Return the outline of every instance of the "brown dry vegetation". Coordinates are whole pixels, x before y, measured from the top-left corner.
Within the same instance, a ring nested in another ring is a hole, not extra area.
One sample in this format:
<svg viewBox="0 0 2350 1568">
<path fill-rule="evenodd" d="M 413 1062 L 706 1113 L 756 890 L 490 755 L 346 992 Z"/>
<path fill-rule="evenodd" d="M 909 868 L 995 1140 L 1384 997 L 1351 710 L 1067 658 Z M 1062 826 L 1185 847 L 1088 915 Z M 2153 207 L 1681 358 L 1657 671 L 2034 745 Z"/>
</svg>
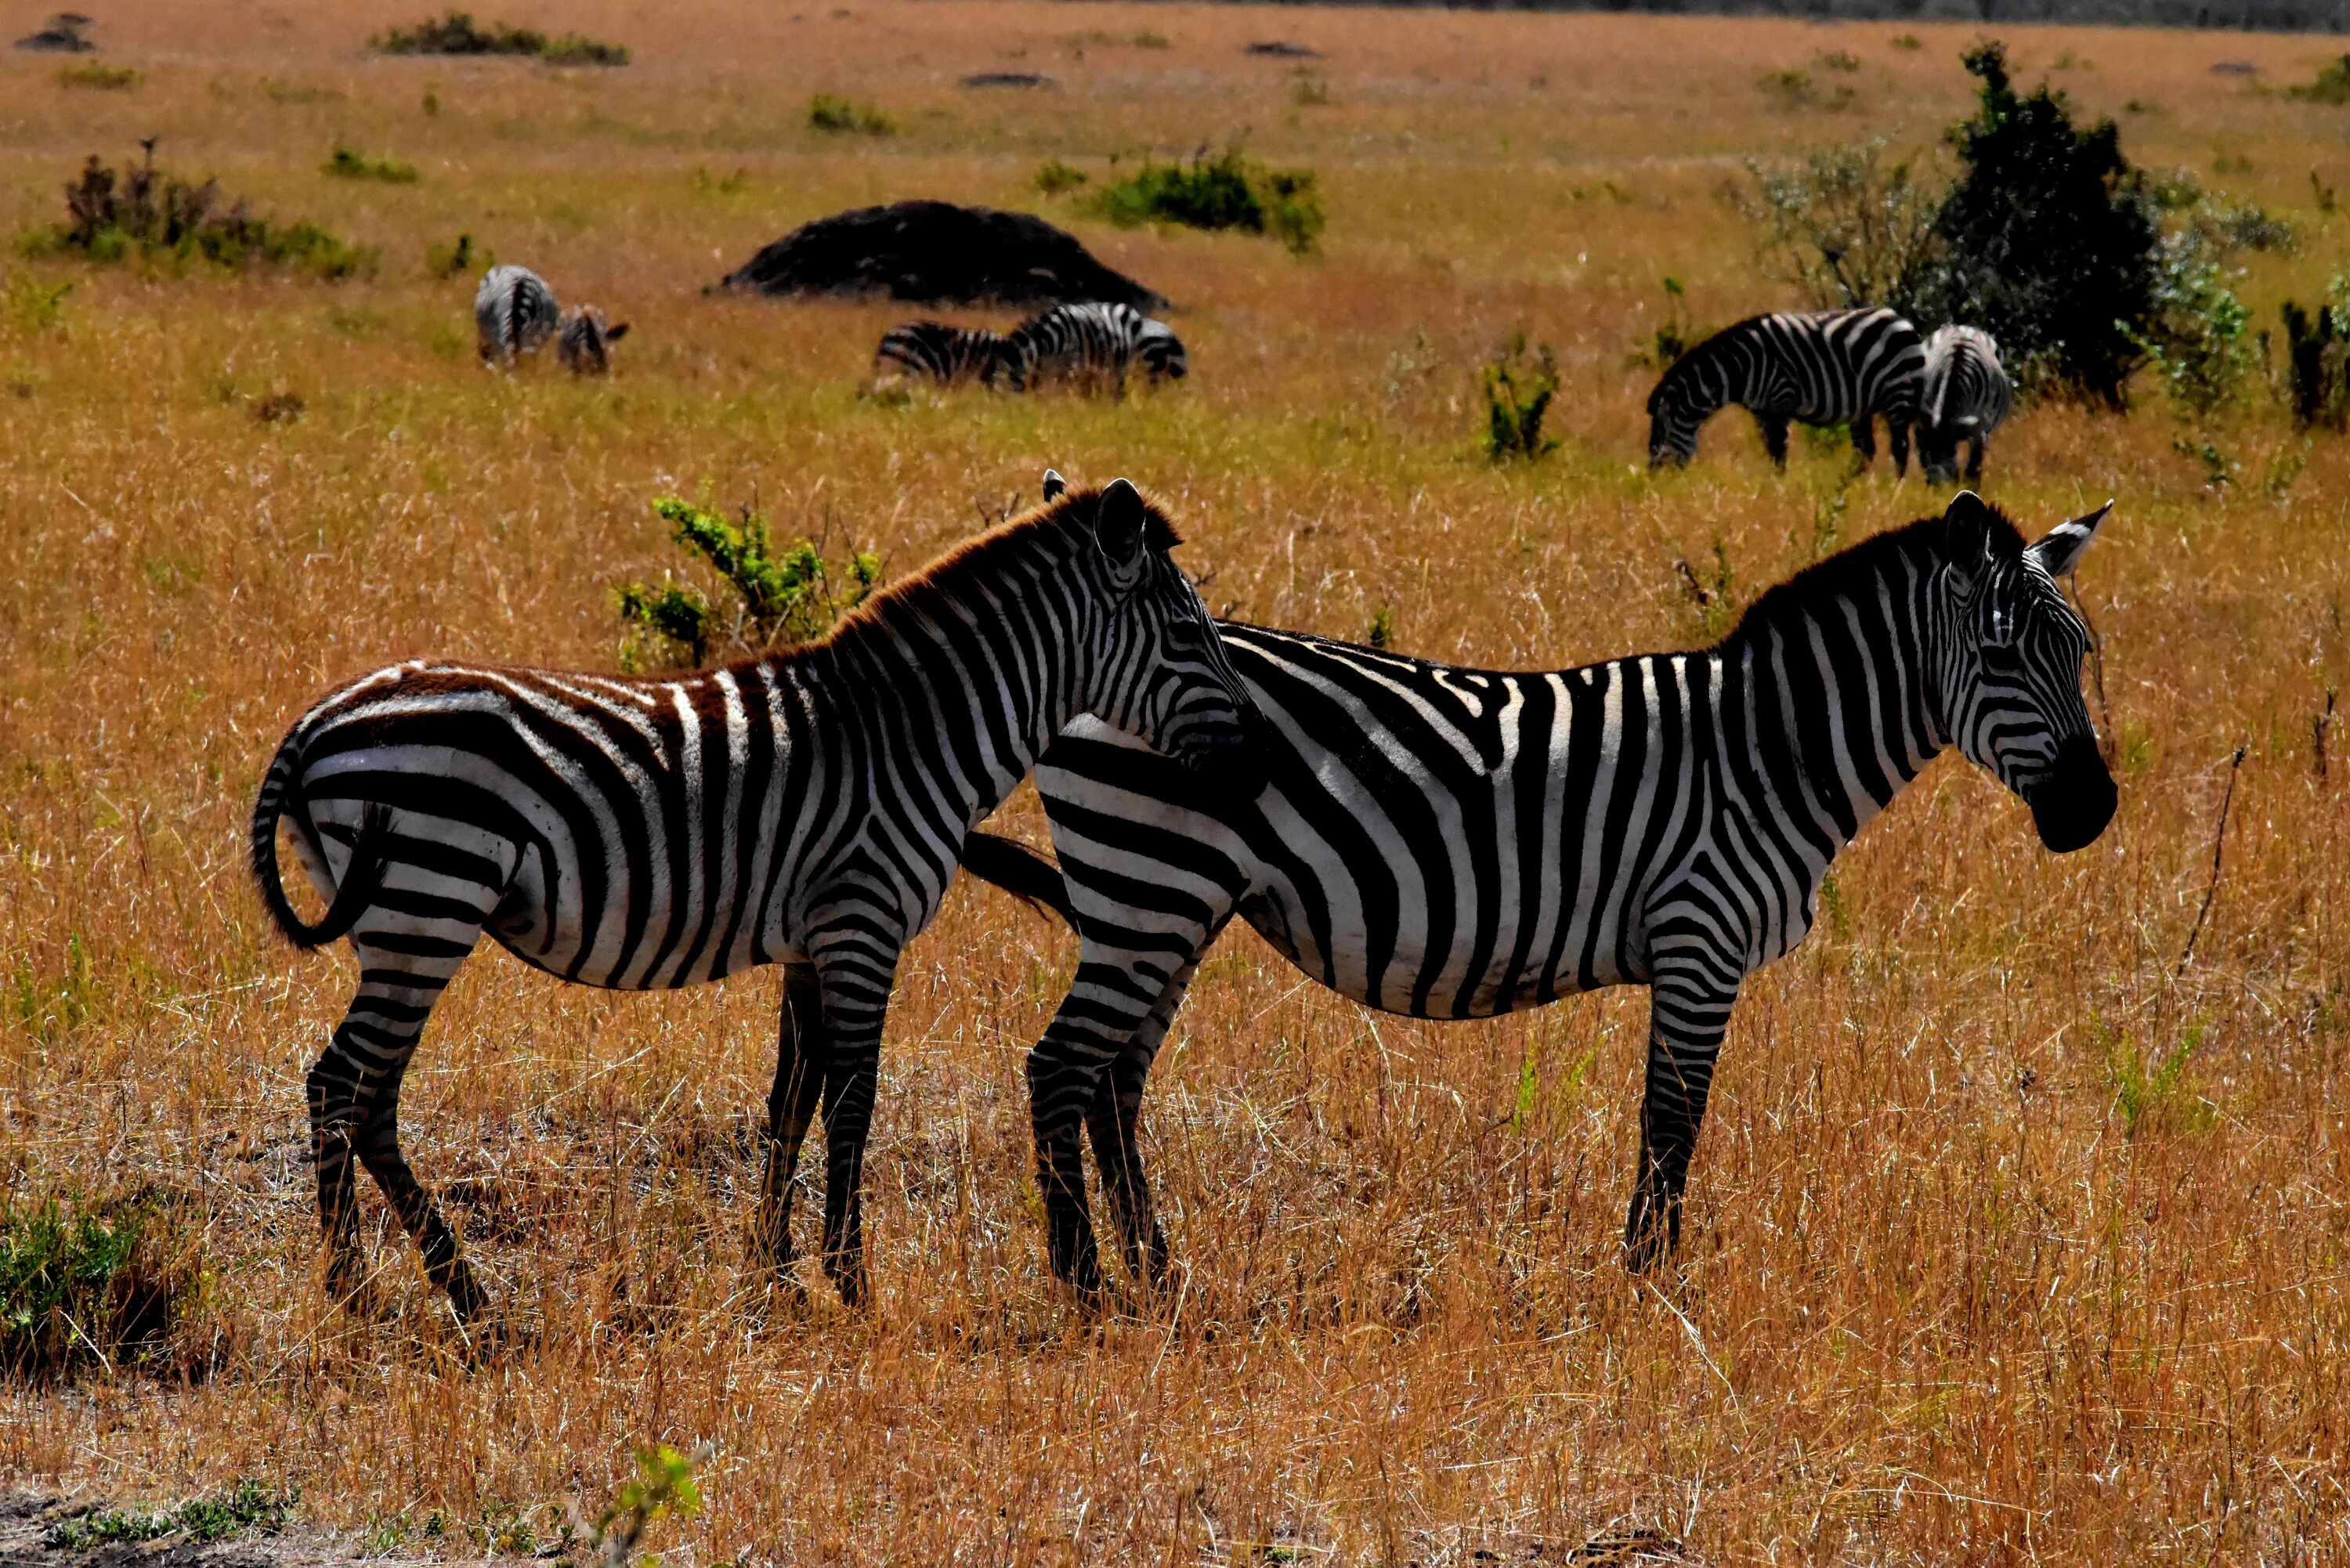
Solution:
<svg viewBox="0 0 2350 1568">
<path fill-rule="evenodd" d="M 1334 1000 L 1239 933 L 1211 958 L 1159 1068 L 1147 1127 L 1186 1280 L 1171 1306 L 1089 1324 L 1045 1277 L 1020 1067 L 1075 962 L 1066 932 L 969 885 L 907 956 L 869 1168 L 877 1303 L 763 1318 L 736 1272 L 777 997 L 773 975 L 653 999 L 563 989 L 494 953 L 474 961 L 436 1017 L 406 1091 L 409 1145 L 515 1303 L 525 1341 L 470 1368 L 401 1237 L 376 1232 L 392 1315 L 360 1323 L 321 1304 L 300 1075 L 347 999 L 348 959 L 292 955 L 267 930 L 239 846 L 256 774 L 291 714 L 332 678 L 414 650 L 610 667 L 613 585 L 673 563 L 648 499 L 697 486 L 910 569 L 1058 467 L 1083 481 L 1128 473 L 1170 498 L 1214 605 L 1243 618 L 1358 638 L 1385 606 L 1402 649 L 1496 664 L 1555 664 L 1699 638 L 1672 563 L 1724 554 L 1744 590 L 1936 501 L 1880 466 L 1832 513 L 1840 458 L 1804 448 L 1783 479 L 1727 419 L 1686 475 L 1638 472 L 1647 373 L 1629 365 L 1675 273 L 1703 322 L 1788 302 L 1716 193 L 1740 161 L 1887 132 L 1918 146 L 1967 107 L 1957 27 L 1064 5 L 522 5 L 484 14 L 629 44 L 625 71 L 366 57 L 362 38 L 423 8 L 186 2 L 104 21 L 135 91 L 73 92 L 39 59 L 1 57 L 0 232 L 53 220 L 81 157 L 160 133 L 164 162 L 382 247 L 380 275 L 347 284 L 8 262 L 8 277 L 74 284 L 58 327 L 0 317 L 0 1180 L 10 1196 L 161 1185 L 194 1203 L 208 1256 L 203 1379 L 116 1375 L 0 1391 L 0 1473 L 130 1497 L 185 1495 L 246 1473 L 300 1486 L 313 1518 L 381 1532 L 607 1496 L 643 1442 L 706 1443 L 707 1515 L 653 1542 L 699 1562 L 1084 1562 L 1512 1560 L 1631 1513 L 1721 1562 L 2300 1562 L 2350 1550 L 2345 799 L 2349 757 L 2314 776 L 2311 715 L 2350 671 L 2343 619 L 2350 451 L 2329 438 L 2280 486 L 2302 444 L 2268 401 L 2217 431 L 2239 481 L 2213 493 L 2157 394 L 2126 420 L 2033 407 L 1994 448 L 1989 490 L 2032 525 L 2119 496 L 2080 584 L 2102 635 L 2122 814 L 2092 850 L 2049 858 L 2014 800 L 1947 759 L 1848 854 L 1820 936 L 1752 984 L 1732 1030 L 1693 1186 L 1685 1282 L 1659 1291 L 1619 1268 L 1646 1002 L 1620 992 L 1489 1024 L 1421 1026 Z M 785 306 L 700 292 L 785 227 L 846 204 L 921 193 L 1019 205 L 1044 159 L 1183 151 L 1245 132 L 1254 152 L 1319 171 L 1333 221 L 1318 261 L 1252 239 L 1076 227 L 1105 258 L 1176 298 L 1193 378 L 1122 406 L 962 395 L 899 410 L 854 397 L 888 306 Z M 2303 224 L 2300 256 L 2259 258 L 2245 288 L 2262 318 L 2320 288 L 2350 224 L 2314 210 L 2309 176 L 2350 187 L 2343 110 L 2262 95 L 2207 67 L 2230 57 L 2305 81 L 2334 46 L 2300 38 L 2014 30 L 2018 66 L 2125 119 L 2125 146 Z M 462 231 L 637 324 L 608 385 L 473 363 L 466 279 L 432 281 L 423 254 Z M 1475 365 L 1520 325 L 1560 351 L 1559 454 L 1505 472 L 1476 454 Z M 1839 47 L 1863 62 L 1843 111 L 1783 108 L 1756 79 Z M 2191 966 L 2172 974 L 2206 885 L 2228 751 L 2249 738 L 2220 889 Z M 317 172 L 338 140 L 418 163 L 418 184 L 358 187 Z M 827 139 L 805 124 L 816 90 L 879 104 L 898 134 Z M 1322 47 L 1330 103 L 1292 107 L 1291 66 L 1240 48 L 1281 35 Z M 2178 1089 L 2131 1117 L 2116 1082 L 2194 1035 Z M 1055 91 L 983 95 L 952 86 L 977 68 L 1045 70 Z"/>
</svg>

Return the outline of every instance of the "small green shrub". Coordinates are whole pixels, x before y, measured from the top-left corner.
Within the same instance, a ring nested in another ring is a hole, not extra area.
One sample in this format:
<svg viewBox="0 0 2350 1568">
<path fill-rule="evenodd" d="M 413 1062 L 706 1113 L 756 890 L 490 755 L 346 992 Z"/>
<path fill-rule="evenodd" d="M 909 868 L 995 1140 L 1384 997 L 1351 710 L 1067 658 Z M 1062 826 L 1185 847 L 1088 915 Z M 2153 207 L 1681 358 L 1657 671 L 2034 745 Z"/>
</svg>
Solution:
<svg viewBox="0 0 2350 1568">
<path fill-rule="evenodd" d="M 1290 102 L 1297 108 L 1326 106 L 1331 103 L 1332 98 L 1327 81 L 1301 69 L 1293 81 L 1290 95 Z"/>
<path fill-rule="evenodd" d="M 1758 80 L 1764 94 L 1783 109 L 1840 110 L 1851 105 L 1856 94 L 1850 85 L 1838 82 L 1824 91 L 1805 69 L 1790 68 L 1764 72 Z"/>
<path fill-rule="evenodd" d="M 733 589 L 736 605 L 729 617 L 690 583 L 627 584 L 616 592 L 616 606 L 629 632 L 621 654 L 624 667 L 637 667 L 646 635 L 666 647 L 671 663 L 706 664 L 713 648 L 724 646 L 757 651 L 783 640 L 801 640 L 821 634 L 840 613 L 862 601 L 879 582 L 879 560 L 870 553 L 856 553 L 849 563 L 850 587 L 833 592 L 830 572 L 817 545 L 803 538 L 775 554 L 764 519 L 744 507 L 740 525 L 674 495 L 655 501 L 654 513 L 671 525 L 674 541 L 697 554 Z"/>
<path fill-rule="evenodd" d="M 161 173 L 151 161 L 119 174 L 92 154 L 78 179 L 65 189 L 69 217 L 65 223 L 36 230 L 23 237 L 19 246 L 28 256 L 71 255 L 105 263 L 130 258 L 201 260 L 233 268 L 265 264 L 338 280 L 373 270 L 377 254 L 306 222 L 277 223 L 253 216 L 243 200 L 224 211 L 216 180 L 196 186 Z"/>
<path fill-rule="evenodd" d="M 1208 231 L 1236 230 L 1274 235 L 1295 254 L 1314 251 L 1326 223 L 1315 174 L 1307 171 L 1270 169 L 1246 157 L 1236 146 L 1213 158 L 1200 154 L 1188 164 L 1146 162 L 1138 172 L 1102 191 L 1093 202 L 1098 213 L 1124 226 L 1161 221 Z"/>
<path fill-rule="evenodd" d="M 37 333 L 52 330 L 62 323 L 64 299 L 75 286 L 70 283 L 51 286 L 42 286 L 21 273 L 10 278 L 6 290 L 6 308 L 10 319 L 24 332 Z"/>
<path fill-rule="evenodd" d="M 452 9 L 436 20 L 428 20 L 412 27 L 390 29 L 371 38 L 370 47 L 378 53 L 400 56 L 514 56 L 534 57 L 552 65 L 626 66 L 631 57 L 627 47 L 571 34 L 554 38 L 534 28 L 517 28 L 500 22 L 485 29 L 474 23 L 469 13 Z"/>
<path fill-rule="evenodd" d="M 1497 358 L 1482 369 L 1481 380 L 1486 409 L 1484 447 L 1488 458 L 1496 462 L 1539 459 L 1559 444 L 1542 436 L 1542 423 L 1558 386 L 1555 356 L 1546 345 L 1529 352 L 1525 333 L 1518 332 Z"/>
<path fill-rule="evenodd" d="M 120 91 L 134 89 L 140 80 L 140 73 L 132 67 L 113 66 L 94 61 L 65 67 L 60 72 L 60 82 L 65 88 Z"/>
<path fill-rule="evenodd" d="M 897 129 L 894 120 L 873 105 L 857 103 L 837 95 L 820 92 L 811 99 L 808 119 L 810 129 L 831 133 L 853 133 L 878 137 L 890 135 Z"/>
<path fill-rule="evenodd" d="M 1846 50 L 1837 50 L 1822 54 L 1816 62 L 1821 68 L 1843 74 L 1857 74 L 1862 68 L 1862 62 L 1856 55 Z"/>
<path fill-rule="evenodd" d="M 2115 1094 L 2114 1108 L 2122 1116 L 2126 1136 L 2135 1139 L 2143 1133 L 2172 1132 L 2194 1135 L 2208 1131 L 2217 1119 L 2217 1111 L 2186 1075 L 2186 1067 L 2206 1034 L 2206 1025 L 2199 1022 L 2187 1030 L 2176 1048 L 2166 1054 L 2147 1054 L 2126 1033 L 2098 1030 L 2106 1048 L 2106 1078 Z"/>
<path fill-rule="evenodd" d="M 478 270 L 486 270 L 494 265 L 494 254 L 485 246 L 477 248 L 468 232 L 461 233 L 453 242 L 433 244 L 427 248 L 427 270 L 436 278 L 444 279 L 469 275 Z"/>
<path fill-rule="evenodd" d="M 2286 88 L 2287 97 L 2312 102 L 2332 105 L 2350 103 L 2350 54 L 2345 54 L 2324 67 L 2312 83 Z"/>
<path fill-rule="evenodd" d="M 1636 364 L 1660 372 L 1668 369 L 1690 348 L 1711 334 L 1711 329 L 1693 326 L 1688 314 L 1684 286 L 1677 277 L 1668 275 L 1661 280 L 1667 301 L 1657 326 L 1653 328 L 1649 344 L 1634 355 Z"/>
<path fill-rule="evenodd" d="M 1922 40 L 1911 34 L 1898 35 L 1889 40 L 1889 46 L 1895 49 L 1907 52 L 1914 52 L 1922 48 Z"/>
<path fill-rule="evenodd" d="M 1049 161 L 1038 170 L 1034 182 L 1039 192 L 1047 196 L 1062 194 L 1086 184 L 1089 177 L 1085 172 L 1055 158 Z"/>
<path fill-rule="evenodd" d="M 0 1370 L 16 1376 L 50 1376 L 92 1358 L 112 1362 L 159 1355 L 175 1322 L 195 1297 L 201 1280 L 201 1252 L 160 1203 L 141 1196 L 92 1201 L 54 1193 L 0 1212 Z"/>
<path fill-rule="evenodd" d="M 695 1459 L 663 1443 L 635 1454 L 639 1477 L 625 1484 L 597 1521 L 598 1552 L 608 1568 L 624 1568 L 636 1560 L 636 1548 L 649 1524 L 668 1515 L 690 1520 L 700 1512 L 702 1501 L 694 1473 Z"/>
<path fill-rule="evenodd" d="M 415 165 L 387 159 L 371 159 L 338 143 L 322 168 L 322 172 L 331 177 L 395 183 L 413 183 L 419 180 L 419 172 Z"/>
<path fill-rule="evenodd" d="M 107 1509 L 60 1521 L 45 1531 L 42 1543 L 53 1551 L 85 1552 L 109 1543 L 138 1543 L 184 1533 L 191 1545 L 205 1545 L 247 1532 L 276 1534 L 288 1524 L 299 1501 L 299 1488 L 283 1490 L 247 1477 L 216 1498 L 194 1500 L 172 1510 L 151 1512 Z"/>
<path fill-rule="evenodd" d="M 1377 649 L 1386 649 L 1393 647 L 1394 623 L 1392 612 L 1388 607 L 1382 606 L 1376 609 L 1368 626 L 1366 639 L 1368 646 Z"/>
</svg>

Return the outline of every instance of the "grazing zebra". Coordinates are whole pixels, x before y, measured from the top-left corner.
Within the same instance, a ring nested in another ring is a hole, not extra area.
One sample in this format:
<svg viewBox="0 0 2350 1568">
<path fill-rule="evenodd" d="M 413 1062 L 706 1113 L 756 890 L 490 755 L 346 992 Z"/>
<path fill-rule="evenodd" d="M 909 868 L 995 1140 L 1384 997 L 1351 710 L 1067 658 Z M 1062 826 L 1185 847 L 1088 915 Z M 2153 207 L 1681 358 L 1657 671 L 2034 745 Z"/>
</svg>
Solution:
<svg viewBox="0 0 2350 1568">
<path fill-rule="evenodd" d="M 1970 327 L 1944 326 L 1928 338 L 1920 393 L 1918 451 L 1921 466 L 1929 481 L 1950 482 L 1958 479 L 1957 447 L 1962 439 L 1970 446 L 1964 476 L 1970 483 L 1979 479 L 1988 438 L 2012 413 L 2013 387 L 1999 358 L 1997 345 L 1988 333 Z"/>
<path fill-rule="evenodd" d="M 993 386 L 1002 361 L 1004 336 L 989 328 L 963 329 L 931 320 L 904 323 L 887 331 L 876 351 L 871 378 L 876 385 L 895 379 L 929 379 L 950 385 L 973 381 Z"/>
<path fill-rule="evenodd" d="M 1236 912 L 1310 976 L 1364 1004 L 1415 1017 L 1495 1016 L 1605 985 L 1648 984 L 1653 993 L 1639 1168 L 1625 1231 L 1628 1262 L 1644 1269 L 1669 1256 L 1718 1050 L 1744 976 L 1794 948 L 1811 929 L 1821 880 L 1842 846 L 1950 744 L 2025 800 L 2044 846 L 2065 853 L 2097 838 L 2116 803 L 2078 686 L 2086 636 L 2054 580 L 2072 570 L 2111 504 L 2026 545 L 2009 520 L 1963 492 L 1942 514 L 1874 537 L 1812 566 L 1761 597 L 1719 645 L 1554 671 L 1509 674 L 1447 667 L 1301 634 L 1222 623 L 1222 637 L 1263 722 L 1254 749 L 1269 781 L 1260 798 L 1211 793 L 1105 727 L 1079 721 L 1053 743 L 1036 770 L 1060 867 L 1011 840 L 974 833 L 963 850 L 967 869 L 1071 918 L 1083 941 L 1074 985 L 1027 1064 L 1053 1270 L 1090 1295 L 1100 1282 L 1077 1130 L 1085 1123 L 1131 1271 L 1154 1281 L 1167 1265 L 1136 1138 L 1147 1072 L 1204 952 Z"/>
<path fill-rule="evenodd" d="M 965 835 L 1020 782 L 1056 730 L 1083 712 L 1194 766 L 1234 753 L 1245 732 L 1237 680 L 1192 587 L 1167 554 L 1178 541 L 1161 512 L 1124 481 L 1062 498 L 979 537 L 868 601 L 822 641 L 715 670 L 651 680 L 418 659 L 373 672 L 328 693 L 296 722 L 266 769 L 251 825 L 253 871 L 279 930 L 306 949 L 349 936 L 360 961 L 359 992 L 307 1080 L 329 1287 L 342 1296 L 362 1282 L 351 1157 L 364 1163 L 420 1247 L 431 1278 L 469 1320 L 489 1304 L 451 1229 L 410 1169 L 396 1136 L 399 1085 L 432 1006 L 484 930 L 523 961 L 572 981 L 630 990 L 677 988 L 774 961 L 786 965 L 777 1074 L 770 1098 L 754 1258 L 780 1272 L 789 1263 L 790 1173 L 820 1099 L 828 1148 L 823 1262 L 847 1303 L 864 1296 L 858 1184 L 886 1007 L 901 950 L 937 911 Z M 313 925 L 294 913 L 280 881 L 276 842 L 282 819 L 328 912 Z"/>
<path fill-rule="evenodd" d="M 629 324 L 608 325 L 604 312 L 593 306 L 584 306 L 564 312 L 558 341 L 558 360 L 575 374 L 605 376 L 609 370 L 608 348 L 629 333 Z"/>
<path fill-rule="evenodd" d="M 1752 317 L 1723 329 L 1686 352 L 1667 371 L 1648 398 L 1650 466 L 1685 463 L 1694 455 L 1699 428 L 1726 404 L 1742 404 L 1754 414 L 1773 463 L 1784 468 L 1790 420 L 1814 425 L 1849 423 L 1853 443 L 1864 467 L 1875 458 L 1874 417 L 1882 414 L 1887 423 L 1897 472 L 1906 473 L 1910 428 L 1917 417 L 1925 347 L 1914 325 L 1888 309 L 1877 308 L 1810 313 L 1780 313 Z"/>
<path fill-rule="evenodd" d="M 1188 358 L 1181 343 L 1165 323 L 1148 317 L 1125 304 L 1090 302 L 1058 306 L 1028 319 L 1003 338 L 1002 372 L 1014 390 L 1026 390 L 1045 380 L 1060 379 L 1088 386 L 1105 386 L 1122 393 L 1130 369 L 1139 366 L 1151 384 L 1188 375 Z"/>
<path fill-rule="evenodd" d="M 543 278 L 526 267 L 504 264 L 487 270 L 477 291 L 474 306 L 479 357 L 486 363 L 503 365 L 542 348 L 559 329 L 559 313 L 555 296 Z"/>
</svg>

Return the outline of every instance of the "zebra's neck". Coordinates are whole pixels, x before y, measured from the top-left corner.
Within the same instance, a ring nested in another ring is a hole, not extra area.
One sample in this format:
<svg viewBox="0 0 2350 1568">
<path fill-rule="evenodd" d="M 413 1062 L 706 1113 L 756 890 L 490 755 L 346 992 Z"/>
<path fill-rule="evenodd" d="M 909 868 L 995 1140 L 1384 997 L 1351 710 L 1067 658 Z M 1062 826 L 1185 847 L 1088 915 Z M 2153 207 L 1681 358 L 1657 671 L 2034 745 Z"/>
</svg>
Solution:
<svg viewBox="0 0 2350 1568">
<path fill-rule="evenodd" d="M 1071 587 L 1061 556 L 1070 543 L 1058 530 L 1040 529 L 960 558 L 913 590 L 896 589 L 858 612 L 806 665 L 836 702 L 858 716 L 878 750 L 877 763 L 941 819 L 956 818 L 965 829 L 991 813 L 1025 776 L 1055 732 L 1076 715 L 1085 698 L 1078 664 L 1099 636 L 1095 606 Z"/>
<path fill-rule="evenodd" d="M 1881 536 L 1804 574 L 1757 602 L 1735 633 L 1716 650 L 1725 795 L 1739 801 L 1809 885 L 1844 846 L 1950 743 L 1936 668 L 1939 560 L 1909 529 Z"/>
</svg>

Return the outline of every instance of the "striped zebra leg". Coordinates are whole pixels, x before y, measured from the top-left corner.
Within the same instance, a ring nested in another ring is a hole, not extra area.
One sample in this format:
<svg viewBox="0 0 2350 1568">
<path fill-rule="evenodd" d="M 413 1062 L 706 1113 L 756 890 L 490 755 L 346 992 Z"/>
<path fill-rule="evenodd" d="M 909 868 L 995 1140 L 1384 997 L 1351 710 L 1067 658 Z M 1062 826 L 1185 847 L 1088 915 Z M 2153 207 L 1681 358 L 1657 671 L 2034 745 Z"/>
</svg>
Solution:
<svg viewBox="0 0 2350 1568">
<path fill-rule="evenodd" d="M 1099 1078 L 1087 1120 L 1103 1197 L 1119 1228 L 1127 1266 L 1133 1278 L 1155 1289 L 1166 1278 L 1170 1255 L 1142 1161 L 1139 1136 L 1139 1118 L 1151 1066 L 1199 966 L 1200 958 L 1222 929 L 1220 924 L 1169 981 L 1140 1028 Z"/>
<path fill-rule="evenodd" d="M 1787 462 L 1790 421 L 1785 415 L 1758 413 L 1754 416 L 1763 440 L 1766 452 L 1776 468 L 1783 471 Z"/>
<path fill-rule="evenodd" d="M 432 1283 L 447 1292 L 461 1318 L 471 1321 L 489 1304 L 462 1254 L 457 1236 L 418 1182 L 398 1144 L 397 1101 L 405 1070 L 433 1005 L 473 945 L 480 925 L 468 920 L 400 921 L 400 929 L 384 929 L 377 911 L 353 940 L 361 966 L 361 981 L 343 1020 L 307 1078 L 321 1229 L 327 1244 L 329 1291 L 346 1300 L 363 1289 L 366 1270 L 358 1241 L 353 1156 L 359 1158 L 420 1248 Z M 386 899 L 417 897 L 386 888 Z"/>
<path fill-rule="evenodd" d="M 751 1236 L 751 1265 L 787 1284 L 792 1260 L 790 1220 L 798 1159 L 806 1135 L 817 1109 L 827 1053 L 821 1024 L 821 999 L 814 967 L 802 962 L 785 965 L 780 1015 L 777 1062 L 764 1134 L 764 1154 L 759 1200 Z"/>
<path fill-rule="evenodd" d="M 1910 427 L 1907 422 L 1897 421 L 1893 417 L 1887 416 L 1887 423 L 1889 450 L 1898 477 L 1905 477 L 1909 456 Z"/>
<path fill-rule="evenodd" d="M 810 942 L 822 1019 L 821 1106 L 827 1141 L 827 1180 L 822 1262 L 844 1303 L 854 1308 L 867 1299 L 868 1284 L 862 1241 L 861 1172 L 871 1126 L 883 1029 L 902 938 L 883 934 L 868 912 L 852 928 L 836 927 L 829 939 Z"/>
<path fill-rule="evenodd" d="M 1650 1044 L 1647 1065 L 1637 1183 L 1627 1215 L 1625 1241 L 1627 1265 L 1638 1272 L 1648 1270 L 1668 1260 L 1676 1249 L 1687 1173 L 1704 1114 L 1717 1057 L 1743 976 L 1742 967 L 1695 947 L 1659 953 L 1654 966 Z"/>
<path fill-rule="evenodd" d="M 1857 466 L 1864 471 L 1872 465 L 1876 455 L 1875 416 L 1865 410 L 1854 419 L 1849 427 L 1851 441 L 1857 458 Z M 1904 427 L 1898 437 L 1902 463 L 1906 468 L 1907 453 L 1907 432 Z"/>
<path fill-rule="evenodd" d="M 1987 439 L 1979 433 L 1969 438 L 1969 456 L 1965 470 L 1965 481 L 1970 486 L 1980 480 L 1987 444 Z"/>
<path fill-rule="evenodd" d="M 1049 1260 L 1054 1274 L 1089 1298 L 1102 1290 L 1097 1248 L 1087 1204 L 1079 1127 L 1102 1093 L 1117 1094 L 1116 1084 L 1105 1084 L 1106 1069 L 1125 1056 L 1179 973 L 1187 977 L 1202 943 L 1171 965 L 1164 952 L 1138 953 L 1099 948 L 1088 940 L 1071 990 L 1027 1061 L 1038 1183 L 1046 1210 Z M 1105 1183 L 1112 1168 L 1127 1176 L 1124 1157 L 1105 1164 Z M 1121 1136 L 1112 1152 L 1129 1141 Z M 1148 1056 L 1138 1064 L 1147 1075 Z"/>
</svg>

